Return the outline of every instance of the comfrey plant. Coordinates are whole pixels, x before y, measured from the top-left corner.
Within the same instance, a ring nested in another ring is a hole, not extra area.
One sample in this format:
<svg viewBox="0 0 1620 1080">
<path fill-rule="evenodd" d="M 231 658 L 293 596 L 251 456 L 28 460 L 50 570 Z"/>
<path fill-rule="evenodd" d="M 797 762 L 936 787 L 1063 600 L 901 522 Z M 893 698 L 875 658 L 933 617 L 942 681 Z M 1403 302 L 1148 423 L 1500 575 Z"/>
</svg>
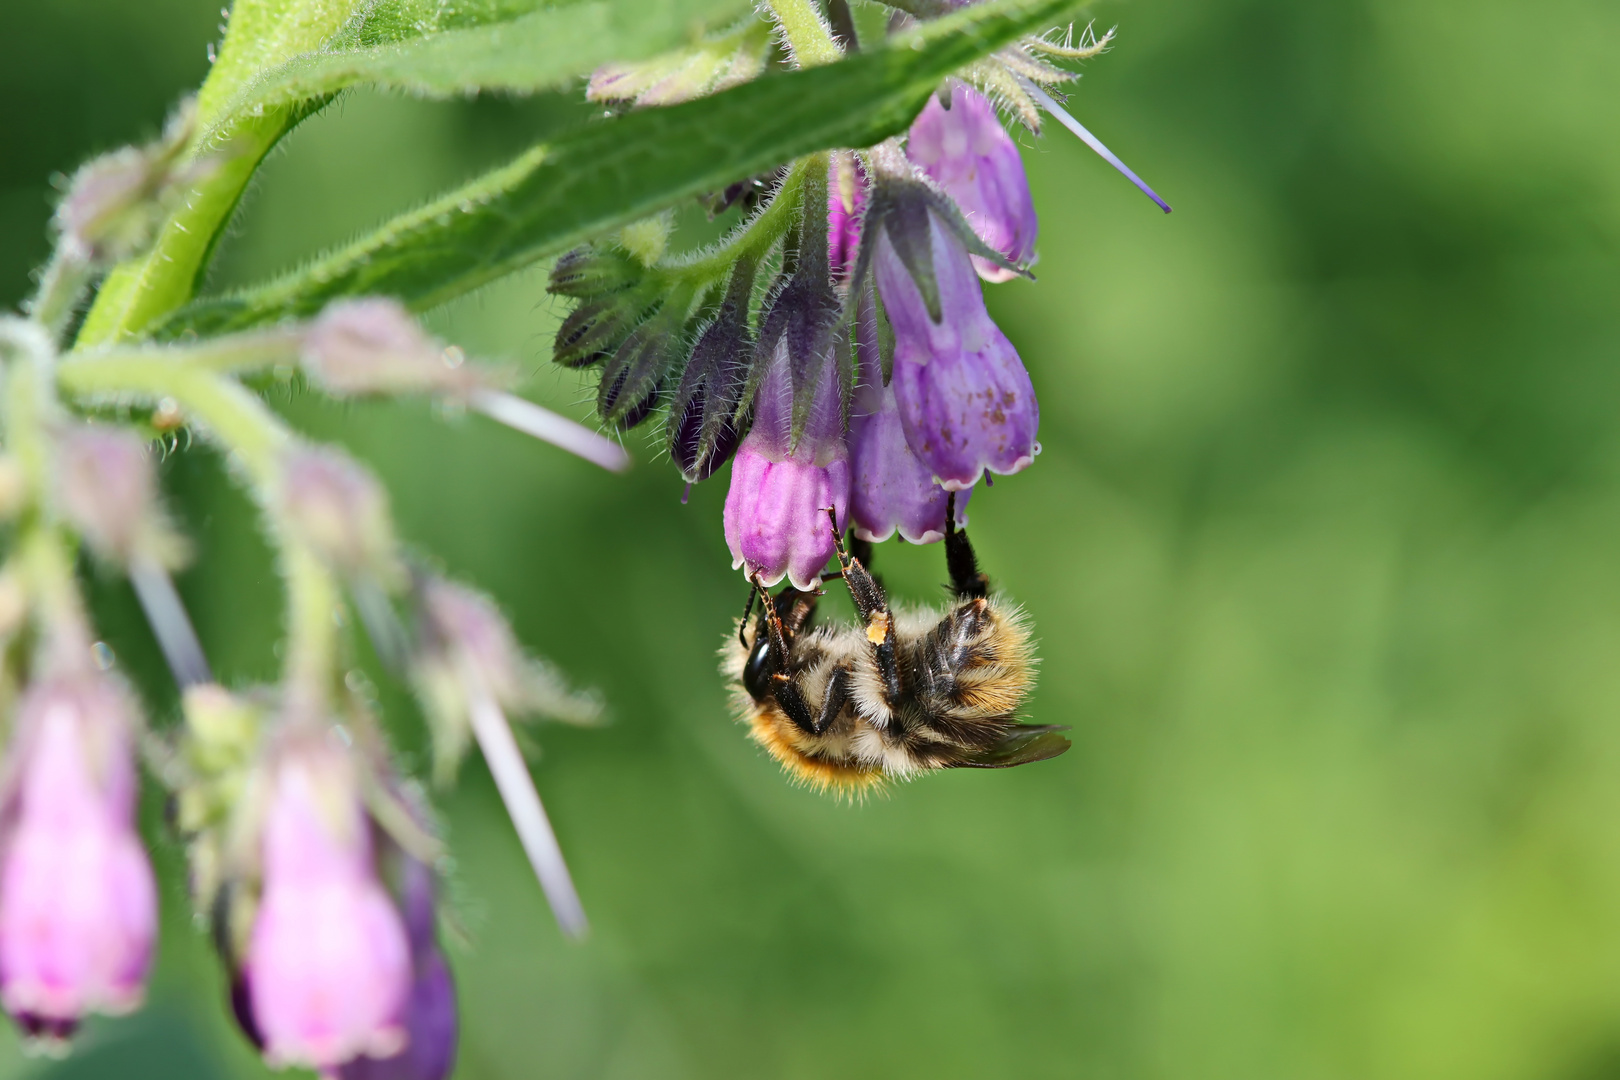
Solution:
<svg viewBox="0 0 1620 1080">
<path fill-rule="evenodd" d="M 613 471 L 630 462 L 618 443 L 513 395 L 511 374 L 429 336 L 412 316 L 506 274 L 553 258 L 550 291 L 577 301 L 557 334 L 556 362 L 596 372 L 598 417 L 612 433 L 660 417 L 668 453 L 689 484 L 732 462 L 724 525 L 732 556 L 758 590 L 787 578 L 802 597 L 816 588 L 846 526 L 863 542 L 948 540 L 962 621 L 985 617 L 1020 642 L 1016 616 L 991 606 L 958 525 L 974 485 L 1027 467 L 1039 451 L 1034 385 L 1014 346 L 986 313 L 981 284 L 1029 273 L 1038 225 L 1005 115 L 1035 133 L 1044 109 L 1115 162 L 1052 96 L 1108 39 L 1035 36 L 1072 15 L 1073 0 L 814 5 L 810 0 L 604 0 L 587 8 L 532 0 L 450 7 L 411 0 L 238 0 L 209 78 L 152 145 L 99 157 L 70 179 L 55 218 L 56 248 L 23 312 L 0 318 L 0 515 L 6 526 L 0 581 L 0 697 L 7 730 L 0 782 L 0 1002 L 35 1045 L 62 1046 L 88 1013 L 119 1013 L 139 1004 L 154 945 L 158 890 L 135 823 L 140 759 L 170 792 L 196 910 L 212 929 L 240 1026 L 273 1066 L 306 1066 L 327 1077 L 437 1080 L 450 1072 L 458 1030 L 453 985 L 436 929 L 444 848 L 424 787 L 399 767 L 353 660 L 357 627 L 418 698 L 432 738 L 434 782 L 449 784 L 470 745 L 482 752 L 562 930 L 581 935 L 586 918 L 507 718 L 532 715 L 589 723 L 598 706 L 524 651 L 492 600 L 449 580 L 395 537 L 385 489 L 358 461 L 295 433 L 257 393 L 279 371 L 330 397 L 421 395 L 517 428 Z M 369 84 L 427 95 L 565 90 L 581 81 L 608 113 L 278 279 L 230 295 L 195 296 L 245 185 L 280 136 L 350 87 Z M 183 427 L 217 449 L 260 509 L 285 589 L 284 667 L 276 684 L 227 686 L 216 680 L 169 576 L 195 554 L 165 512 L 153 445 Z M 80 554 L 132 582 L 179 687 L 179 720 L 146 730 L 139 705 L 89 621 L 78 582 Z M 711 249 L 671 254 L 668 210 L 694 199 L 744 219 Z M 880 633 L 893 622 L 879 587 L 838 547 L 889 680 L 899 678 Z M 992 747 L 957 746 L 973 764 L 1010 764 L 1054 753 L 1044 730 L 1025 726 Z M 802 608 L 767 598 L 771 622 Z"/>
</svg>

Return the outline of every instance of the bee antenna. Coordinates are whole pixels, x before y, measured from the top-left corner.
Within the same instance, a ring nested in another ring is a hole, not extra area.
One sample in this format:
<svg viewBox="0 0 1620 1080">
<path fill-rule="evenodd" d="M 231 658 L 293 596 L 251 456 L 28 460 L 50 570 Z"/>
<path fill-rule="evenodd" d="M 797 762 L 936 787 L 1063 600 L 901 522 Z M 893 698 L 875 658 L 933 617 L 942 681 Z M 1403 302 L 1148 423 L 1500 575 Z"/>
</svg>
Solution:
<svg viewBox="0 0 1620 1080">
<path fill-rule="evenodd" d="M 739 624 L 738 635 L 739 642 L 745 649 L 750 646 L 744 636 L 747 625 L 757 598 L 757 591 L 751 582 L 744 614 Z"/>
</svg>

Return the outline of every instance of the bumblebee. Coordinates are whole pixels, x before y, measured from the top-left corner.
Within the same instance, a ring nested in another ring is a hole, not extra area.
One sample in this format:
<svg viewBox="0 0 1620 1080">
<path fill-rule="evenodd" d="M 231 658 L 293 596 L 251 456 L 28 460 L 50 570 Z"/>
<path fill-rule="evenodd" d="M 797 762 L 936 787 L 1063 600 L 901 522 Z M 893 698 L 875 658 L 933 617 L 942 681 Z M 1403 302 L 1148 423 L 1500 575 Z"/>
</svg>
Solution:
<svg viewBox="0 0 1620 1080">
<path fill-rule="evenodd" d="M 744 615 L 721 651 L 723 673 L 732 681 L 735 709 L 751 734 L 793 777 L 816 788 L 856 796 L 889 780 L 902 780 L 946 767 L 1004 768 L 1052 758 L 1070 749 L 1060 726 L 1021 724 L 1015 715 L 1033 685 L 1035 660 L 1028 626 L 1020 610 L 993 596 L 964 531 L 955 527 L 954 507 L 946 514 L 945 552 L 955 603 L 946 611 L 892 611 L 880 583 L 869 573 L 870 546 L 850 552 L 832 524 L 840 571 L 823 579 L 842 577 L 863 625 L 813 626 L 819 593 L 785 587 L 773 597 L 755 580 Z M 750 626 L 756 600 L 761 610 Z"/>
</svg>

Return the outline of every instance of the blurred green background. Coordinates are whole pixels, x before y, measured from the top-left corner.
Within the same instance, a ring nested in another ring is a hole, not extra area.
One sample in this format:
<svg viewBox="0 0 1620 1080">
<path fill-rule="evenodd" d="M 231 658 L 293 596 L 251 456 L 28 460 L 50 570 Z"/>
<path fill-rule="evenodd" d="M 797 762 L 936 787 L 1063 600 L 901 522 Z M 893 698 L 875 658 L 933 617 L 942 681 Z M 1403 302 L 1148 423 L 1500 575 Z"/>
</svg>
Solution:
<svg viewBox="0 0 1620 1080">
<path fill-rule="evenodd" d="M 1058 761 L 1003 773 L 940 775 L 854 808 L 790 787 L 730 720 L 712 654 L 746 595 L 720 535 L 723 476 L 692 493 L 640 438 L 633 472 L 614 478 L 506 431 L 414 407 L 339 408 L 284 391 L 275 401 L 303 429 L 344 442 L 387 477 L 403 534 L 503 601 L 528 644 L 607 696 L 613 724 L 600 730 L 539 729 L 536 773 L 595 924 L 584 946 L 560 940 L 479 761 L 442 802 L 459 862 L 454 890 L 465 1077 L 1490 1078 L 1620 1078 L 1620 7 L 1610 0 L 1173 1 L 1099 6 L 1122 35 L 1076 90 L 1074 110 L 1178 208 L 1168 219 L 1065 133 L 1023 141 L 1042 222 L 1040 281 L 995 287 L 990 304 L 1031 368 L 1043 404 L 1043 454 L 1032 469 L 974 497 L 973 535 L 990 573 L 1032 612 L 1044 661 L 1032 718 L 1074 725 L 1075 750 Z M 0 303 L 16 304 L 46 251 L 49 178 L 97 151 L 154 135 L 169 104 L 204 76 L 220 0 L 2 0 L 0 16 Z M 239 217 L 213 286 L 260 278 L 476 171 L 580 113 L 562 98 L 432 104 L 359 93 L 303 127 L 273 157 Z M 73 1059 L 29 1063 L 5 1035 L 0 1076 L 121 1077 L 262 1076 L 223 1014 L 218 970 L 185 908 L 180 858 L 147 805 L 164 884 L 163 952 L 145 1012 L 92 1025 Z M 203 450 L 171 456 L 166 479 L 202 556 L 181 582 L 215 665 L 237 681 L 271 675 L 278 601 L 263 540 L 214 458 Z M 546 360 L 558 310 L 534 272 L 435 313 L 432 325 L 473 352 L 522 364 L 536 398 L 586 415 L 580 382 Z M 162 724 L 174 717 L 173 695 L 125 586 L 96 581 L 101 625 Z M 877 563 L 901 599 L 938 599 L 941 552 L 885 544 Z M 421 752 L 411 704 L 385 681 L 382 697 L 407 753 Z"/>
</svg>

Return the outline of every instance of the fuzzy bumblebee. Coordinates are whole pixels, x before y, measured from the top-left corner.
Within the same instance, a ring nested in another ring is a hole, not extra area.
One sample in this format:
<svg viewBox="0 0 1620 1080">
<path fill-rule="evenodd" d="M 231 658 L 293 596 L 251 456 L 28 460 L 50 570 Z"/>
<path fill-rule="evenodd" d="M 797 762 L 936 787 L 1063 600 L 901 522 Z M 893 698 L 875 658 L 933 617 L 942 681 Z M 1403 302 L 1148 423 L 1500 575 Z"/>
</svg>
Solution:
<svg viewBox="0 0 1620 1080">
<path fill-rule="evenodd" d="M 732 681 L 735 709 L 754 739 L 796 778 L 819 789 L 855 795 L 891 779 L 903 780 L 938 769 L 959 767 L 1004 768 L 1058 756 L 1071 747 L 1058 726 L 1020 724 L 1016 713 L 1033 685 L 1035 660 L 1029 631 L 1020 611 L 992 596 L 964 532 L 954 527 L 954 513 L 948 513 L 945 545 L 955 602 L 947 611 L 892 612 L 881 587 L 858 558 L 837 543 L 841 574 L 863 625 L 812 626 L 819 594 L 786 587 L 772 598 L 757 581 L 749 608 L 721 651 L 723 673 Z M 749 625 L 755 598 L 762 609 Z"/>
</svg>

